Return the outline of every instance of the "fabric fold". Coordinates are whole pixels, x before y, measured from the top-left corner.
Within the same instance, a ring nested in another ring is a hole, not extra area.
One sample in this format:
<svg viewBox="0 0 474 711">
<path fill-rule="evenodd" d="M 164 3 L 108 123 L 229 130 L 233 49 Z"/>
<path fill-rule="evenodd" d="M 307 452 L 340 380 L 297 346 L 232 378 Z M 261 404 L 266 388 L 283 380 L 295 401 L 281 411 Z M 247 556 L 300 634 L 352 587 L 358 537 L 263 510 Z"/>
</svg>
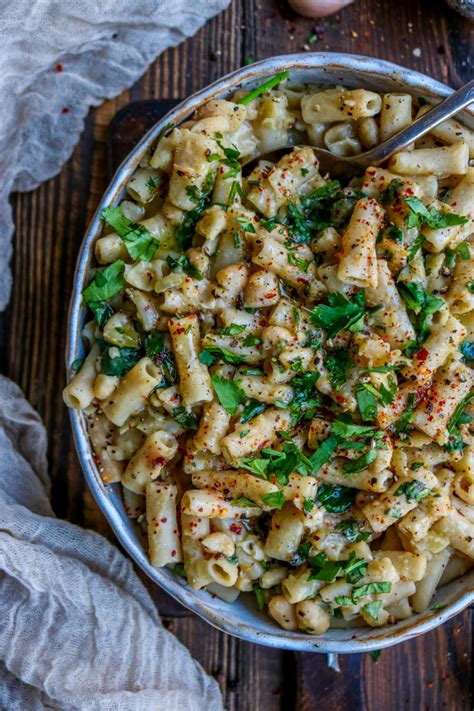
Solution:
<svg viewBox="0 0 474 711">
<path fill-rule="evenodd" d="M 181 0 L 76 0 L 70 3 L 59 0 L 4 0 L 0 12 L 0 170 L 2 177 L 0 193 L 0 311 L 7 305 L 11 289 L 11 275 L 8 265 L 12 254 L 13 216 L 8 200 L 11 192 L 31 190 L 58 173 L 62 165 L 69 157 L 81 134 L 89 108 L 117 95 L 134 83 L 161 52 L 176 45 L 193 34 L 210 18 L 225 8 L 230 0 L 196 0 L 192 3 Z"/>
<path fill-rule="evenodd" d="M 170 711 L 219 711 L 222 707 L 219 687 L 172 634 L 162 627 L 156 608 L 129 561 L 111 544 L 98 534 L 54 518 L 47 497 L 46 434 L 39 418 L 15 384 L 0 375 L 0 708 L 20 711 L 52 708 L 67 711 L 141 711 L 155 708 Z"/>
</svg>

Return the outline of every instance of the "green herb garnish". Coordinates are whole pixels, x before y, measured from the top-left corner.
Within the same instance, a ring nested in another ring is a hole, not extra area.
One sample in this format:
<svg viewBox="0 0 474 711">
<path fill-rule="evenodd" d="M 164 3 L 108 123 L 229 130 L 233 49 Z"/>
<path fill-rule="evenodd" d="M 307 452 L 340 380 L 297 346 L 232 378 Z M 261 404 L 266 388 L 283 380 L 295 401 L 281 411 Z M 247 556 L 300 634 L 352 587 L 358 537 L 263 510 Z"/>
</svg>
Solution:
<svg viewBox="0 0 474 711">
<path fill-rule="evenodd" d="M 237 381 L 231 381 L 223 377 L 216 375 L 211 375 L 211 380 L 215 391 L 218 397 L 220 403 L 230 415 L 235 415 L 240 404 L 246 399 L 246 395 L 240 387 Z"/>
<path fill-rule="evenodd" d="M 277 74 L 259 86 L 252 90 L 245 96 L 237 102 L 242 105 L 246 105 L 263 94 L 272 89 L 283 81 L 289 78 L 289 71 L 284 71 Z"/>
<path fill-rule="evenodd" d="M 133 222 L 125 217 L 120 207 L 106 207 L 101 214 L 101 218 L 114 229 L 124 242 L 130 257 L 134 260 L 141 259 L 139 260 L 151 261 L 159 245 L 158 241 L 143 225 Z"/>
</svg>

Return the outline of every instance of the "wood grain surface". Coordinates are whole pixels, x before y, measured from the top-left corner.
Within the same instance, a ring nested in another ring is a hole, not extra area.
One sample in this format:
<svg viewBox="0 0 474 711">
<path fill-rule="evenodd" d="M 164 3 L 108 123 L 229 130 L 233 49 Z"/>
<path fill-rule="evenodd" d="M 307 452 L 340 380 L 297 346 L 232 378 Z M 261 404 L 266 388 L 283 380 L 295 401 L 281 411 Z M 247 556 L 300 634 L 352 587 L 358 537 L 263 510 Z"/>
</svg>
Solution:
<svg viewBox="0 0 474 711">
<path fill-rule="evenodd" d="M 131 102 L 152 99 L 176 99 L 187 95 L 247 61 L 277 54 L 305 51 L 344 51 L 380 57 L 417 69 L 456 87 L 472 77 L 473 26 L 439 0 L 359 0 L 334 17 L 318 22 L 297 17 L 284 3 L 273 0 L 234 0 L 226 11 L 208 23 L 193 39 L 161 55 L 133 87 L 90 113 L 79 144 L 59 175 L 31 193 L 15 195 L 13 201 L 17 229 L 13 262 L 14 290 L 10 306 L 0 319 L 0 358 L 3 372 L 18 383 L 44 419 L 49 435 L 49 457 L 53 488 L 53 503 L 57 515 L 115 538 L 86 487 L 73 446 L 68 416 L 62 404 L 61 391 L 65 383 L 64 355 L 68 306 L 77 253 L 86 227 L 107 184 L 108 175 L 120 152 L 120 138 L 110 125 L 117 112 Z M 367 655 L 340 656 L 341 673 L 328 668 L 325 655 L 282 652 L 241 642 L 214 630 L 145 581 L 167 624 L 220 684 L 229 711 L 346 710 L 469 711 L 473 706 L 470 688 L 472 657 L 472 611 L 466 611 L 440 629 L 386 651 L 376 663 Z M 107 136 L 112 136 L 115 153 L 111 151 Z"/>
</svg>

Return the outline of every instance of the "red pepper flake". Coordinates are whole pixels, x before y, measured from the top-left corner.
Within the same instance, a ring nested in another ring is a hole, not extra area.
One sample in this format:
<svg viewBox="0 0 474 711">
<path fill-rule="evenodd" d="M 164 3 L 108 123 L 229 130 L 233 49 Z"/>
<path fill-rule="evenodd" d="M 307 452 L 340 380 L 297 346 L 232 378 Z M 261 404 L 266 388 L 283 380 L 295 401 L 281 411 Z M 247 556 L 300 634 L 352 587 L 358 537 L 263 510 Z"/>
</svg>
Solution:
<svg viewBox="0 0 474 711">
<path fill-rule="evenodd" d="M 159 466 L 163 466 L 167 462 L 166 458 L 162 457 L 157 457 L 151 461 L 151 466 L 154 468 Z"/>
<path fill-rule="evenodd" d="M 423 362 L 427 359 L 429 355 L 429 351 L 425 348 L 423 348 L 416 354 L 416 358 L 421 361 Z"/>
<path fill-rule="evenodd" d="M 65 114 L 69 113 L 70 109 L 67 107 L 65 107 L 63 108 L 61 113 Z"/>
<path fill-rule="evenodd" d="M 242 529 L 242 525 L 240 524 L 232 523 L 229 527 L 230 531 L 231 531 L 237 535 L 238 535 L 241 533 Z"/>
<path fill-rule="evenodd" d="M 55 65 L 55 71 L 59 73 L 63 71 L 63 65 L 59 63 Z"/>
</svg>

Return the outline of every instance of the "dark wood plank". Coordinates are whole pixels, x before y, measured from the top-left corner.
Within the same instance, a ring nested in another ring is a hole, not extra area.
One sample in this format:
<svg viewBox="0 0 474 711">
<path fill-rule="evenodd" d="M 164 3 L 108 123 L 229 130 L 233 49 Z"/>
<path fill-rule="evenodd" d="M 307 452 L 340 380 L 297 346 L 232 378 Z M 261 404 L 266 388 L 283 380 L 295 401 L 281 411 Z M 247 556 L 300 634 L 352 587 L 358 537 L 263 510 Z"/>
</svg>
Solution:
<svg viewBox="0 0 474 711">
<path fill-rule="evenodd" d="M 14 292 L 10 306 L 0 319 L 0 359 L 5 373 L 19 383 L 44 420 L 50 436 L 49 460 L 53 484 L 53 502 L 57 514 L 101 532 L 114 541 L 113 534 L 85 486 L 73 448 L 68 416 L 62 405 L 61 390 L 65 383 L 64 355 L 68 305 L 76 257 L 84 230 L 107 184 L 107 138 L 109 126 L 117 112 L 132 101 L 184 97 L 241 64 L 248 55 L 258 59 L 275 54 L 303 51 L 342 51 L 372 55 L 399 62 L 457 87 L 472 76 L 469 55 L 474 27 L 447 8 L 442 0 L 400 0 L 396 3 L 376 3 L 371 0 L 359 0 L 338 16 L 317 22 L 295 16 L 283 1 L 269 0 L 234 0 L 228 10 L 207 24 L 194 38 L 161 56 L 131 89 L 90 113 L 81 141 L 60 174 L 35 191 L 13 198 L 17 229 L 13 262 Z M 146 583 L 165 620 L 207 670 L 218 678 L 230 711 L 293 709 L 380 709 L 466 709 L 472 707 L 468 694 L 472 647 L 472 614 L 468 611 L 444 627 L 414 641 L 384 652 L 376 665 L 368 655 L 341 657 L 342 675 L 327 669 L 324 655 L 296 655 L 249 645 L 221 634 L 168 599 L 150 583 Z M 307 38 L 316 33 L 319 41 L 309 44 Z"/>
<path fill-rule="evenodd" d="M 381 709 L 385 711 L 418 711 L 422 710 L 439 711 L 446 709 L 453 711 L 468 711 L 472 708 L 470 656 L 468 651 L 472 649 L 472 612 L 468 610 L 452 619 L 445 626 L 411 641 L 383 651 L 375 663 L 369 654 L 339 656 L 341 674 L 329 668 L 321 656 L 302 654 L 298 655 L 298 688 L 299 708 L 303 711 L 315 709 L 320 699 L 330 699 L 331 704 L 339 711 L 357 711 Z"/>
</svg>

